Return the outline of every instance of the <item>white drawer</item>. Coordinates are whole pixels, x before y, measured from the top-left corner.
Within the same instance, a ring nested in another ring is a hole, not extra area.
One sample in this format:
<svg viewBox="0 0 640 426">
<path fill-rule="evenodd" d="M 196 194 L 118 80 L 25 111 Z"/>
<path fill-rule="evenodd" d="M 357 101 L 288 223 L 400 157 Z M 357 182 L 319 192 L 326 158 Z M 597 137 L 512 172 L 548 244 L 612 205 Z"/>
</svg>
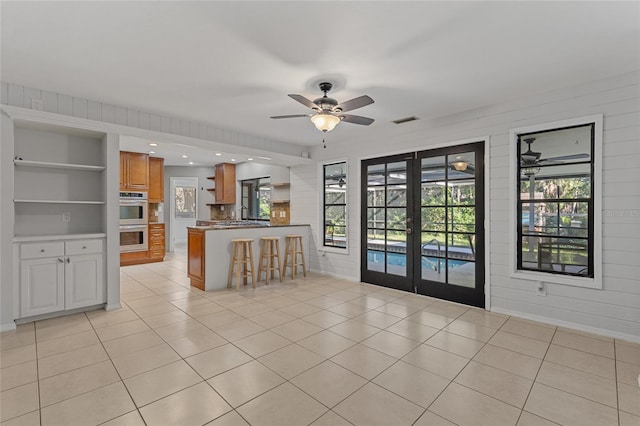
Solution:
<svg viewBox="0 0 640 426">
<path fill-rule="evenodd" d="M 103 253 L 103 239 L 92 239 L 90 240 L 81 240 L 69 241 L 65 242 L 65 255 L 73 255 L 93 253 Z"/>
<path fill-rule="evenodd" d="M 33 259 L 60 256 L 64 256 L 64 242 L 39 242 L 35 243 L 21 244 L 20 249 L 20 253 L 21 259 Z"/>
</svg>

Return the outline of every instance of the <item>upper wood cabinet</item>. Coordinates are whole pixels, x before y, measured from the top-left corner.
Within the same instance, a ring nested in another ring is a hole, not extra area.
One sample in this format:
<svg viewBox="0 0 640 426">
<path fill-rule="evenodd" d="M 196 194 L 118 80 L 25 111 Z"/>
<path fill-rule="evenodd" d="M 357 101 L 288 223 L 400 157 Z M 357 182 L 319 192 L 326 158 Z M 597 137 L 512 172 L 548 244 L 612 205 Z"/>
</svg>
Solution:
<svg viewBox="0 0 640 426">
<path fill-rule="evenodd" d="M 149 191 L 149 158 L 148 154 L 120 151 L 120 190 Z"/>
<path fill-rule="evenodd" d="M 235 164 L 227 163 L 221 163 L 215 165 L 215 196 L 216 204 L 235 204 L 236 200 L 236 183 Z"/>
<path fill-rule="evenodd" d="M 148 201 L 151 203 L 159 203 L 164 201 L 164 158 L 149 157 L 149 184 Z"/>
</svg>

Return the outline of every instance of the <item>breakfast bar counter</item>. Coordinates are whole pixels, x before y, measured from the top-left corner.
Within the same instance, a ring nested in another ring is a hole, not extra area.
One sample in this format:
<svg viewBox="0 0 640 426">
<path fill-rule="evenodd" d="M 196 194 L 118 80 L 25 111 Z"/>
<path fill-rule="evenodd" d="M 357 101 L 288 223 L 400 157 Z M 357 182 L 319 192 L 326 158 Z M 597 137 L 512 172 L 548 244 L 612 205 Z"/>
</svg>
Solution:
<svg viewBox="0 0 640 426">
<path fill-rule="evenodd" d="M 261 237 L 280 237 L 281 259 L 284 259 L 284 236 L 293 234 L 302 235 L 304 253 L 308 256 L 310 245 L 310 226 L 305 224 L 295 225 L 269 225 L 268 222 L 264 223 L 249 221 L 226 222 L 222 221 L 197 221 L 197 226 L 188 227 L 188 274 L 192 286 L 206 291 L 226 289 L 231 256 L 231 240 L 241 238 L 248 238 L 253 239 L 252 247 L 254 254 L 254 270 L 257 276 L 259 257 L 259 243 Z"/>
</svg>

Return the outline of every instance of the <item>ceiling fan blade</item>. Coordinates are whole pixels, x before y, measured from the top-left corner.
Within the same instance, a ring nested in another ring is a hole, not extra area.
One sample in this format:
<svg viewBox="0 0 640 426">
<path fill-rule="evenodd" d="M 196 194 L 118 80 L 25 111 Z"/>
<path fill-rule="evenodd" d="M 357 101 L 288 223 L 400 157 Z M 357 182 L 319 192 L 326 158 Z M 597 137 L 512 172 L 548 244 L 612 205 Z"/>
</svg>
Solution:
<svg viewBox="0 0 640 426">
<path fill-rule="evenodd" d="M 369 125 L 375 121 L 375 120 L 371 118 L 353 115 L 343 114 L 342 114 L 338 116 L 345 122 L 362 125 Z"/>
<path fill-rule="evenodd" d="M 349 100 L 337 105 L 335 109 L 339 108 L 343 112 L 349 111 L 369 105 L 375 102 L 373 99 L 366 95 L 364 95 L 359 97 Z"/>
<path fill-rule="evenodd" d="M 547 158 L 541 159 L 537 162 L 546 162 L 563 161 L 580 159 L 584 159 L 589 158 L 589 154 L 583 153 L 581 154 L 577 154 L 561 156 Z"/>
<path fill-rule="evenodd" d="M 272 116 L 269 118 L 275 119 L 292 118 L 307 117 L 311 116 L 308 114 L 297 114 L 293 115 L 286 115 L 276 116 Z"/>
<path fill-rule="evenodd" d="M 289 94 L 288 96 L 293 99 L 309 108 L 316 109 L 318 108 L 318 106 L 312 102 L 312 101 L 301 95 L 295 94 Z"/>
</svg>

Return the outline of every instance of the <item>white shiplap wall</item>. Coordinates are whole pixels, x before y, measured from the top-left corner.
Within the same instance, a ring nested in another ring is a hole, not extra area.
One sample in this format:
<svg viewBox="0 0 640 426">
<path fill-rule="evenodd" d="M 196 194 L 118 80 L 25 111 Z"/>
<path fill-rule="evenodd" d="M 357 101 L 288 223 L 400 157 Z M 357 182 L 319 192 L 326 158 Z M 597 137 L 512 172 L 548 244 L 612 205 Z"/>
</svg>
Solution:
<svg viewBox="0 0 640 426">
<path fill-rule="evenodd" d="M 310 253 L 310 265 L 318 271 L 359 281 L 360 196 L 359 191 L 360 159 L 418 150 L 471 139 L 489 139 L 485 149 L 488 162 L 488 259 L 489 275 L 486 282 L 491 309 L 543 321 L 640 341 L 640 71 L 507 103 L 432 120 L 420 120 L 395 129 L 395 135 L 383 131 L 372 137 L 334 144 L 327 149 L 312 152 L 313 159 L 323 162 L 346 157 L 349 164 L 349 254 L 321 253 L 321 205 L 316 193 L 322 189 L 317 164 L 292 167 L 292 221 L 311 223 L 317 251 Z M 514 160 L 509 157 L 509 129 L 585 116 L 604 114 L 603 133 L 603 290 L 597 290 L 547 283 L 547 296 L 536 295 L 536 282 L 510 278 L 510 234 L 509 168 Z"/>
<path fill-rule="evenodd" d="M 147 130 L 217 142 L 237 146 L 247 147 L 296 156 L 300 156 L 302 149 L 297 145 L 265 138 L 233 130 L 213 126 L 209 124 L 178 117 L 172 117 L 122 106 L 118 106 L 70 96 L 63 94 L 20 85 L 2 81 L 0 95 L 0 104 L 31 109 L 33 100 L 42 100 L 42 111 Z"/>
</svg>

